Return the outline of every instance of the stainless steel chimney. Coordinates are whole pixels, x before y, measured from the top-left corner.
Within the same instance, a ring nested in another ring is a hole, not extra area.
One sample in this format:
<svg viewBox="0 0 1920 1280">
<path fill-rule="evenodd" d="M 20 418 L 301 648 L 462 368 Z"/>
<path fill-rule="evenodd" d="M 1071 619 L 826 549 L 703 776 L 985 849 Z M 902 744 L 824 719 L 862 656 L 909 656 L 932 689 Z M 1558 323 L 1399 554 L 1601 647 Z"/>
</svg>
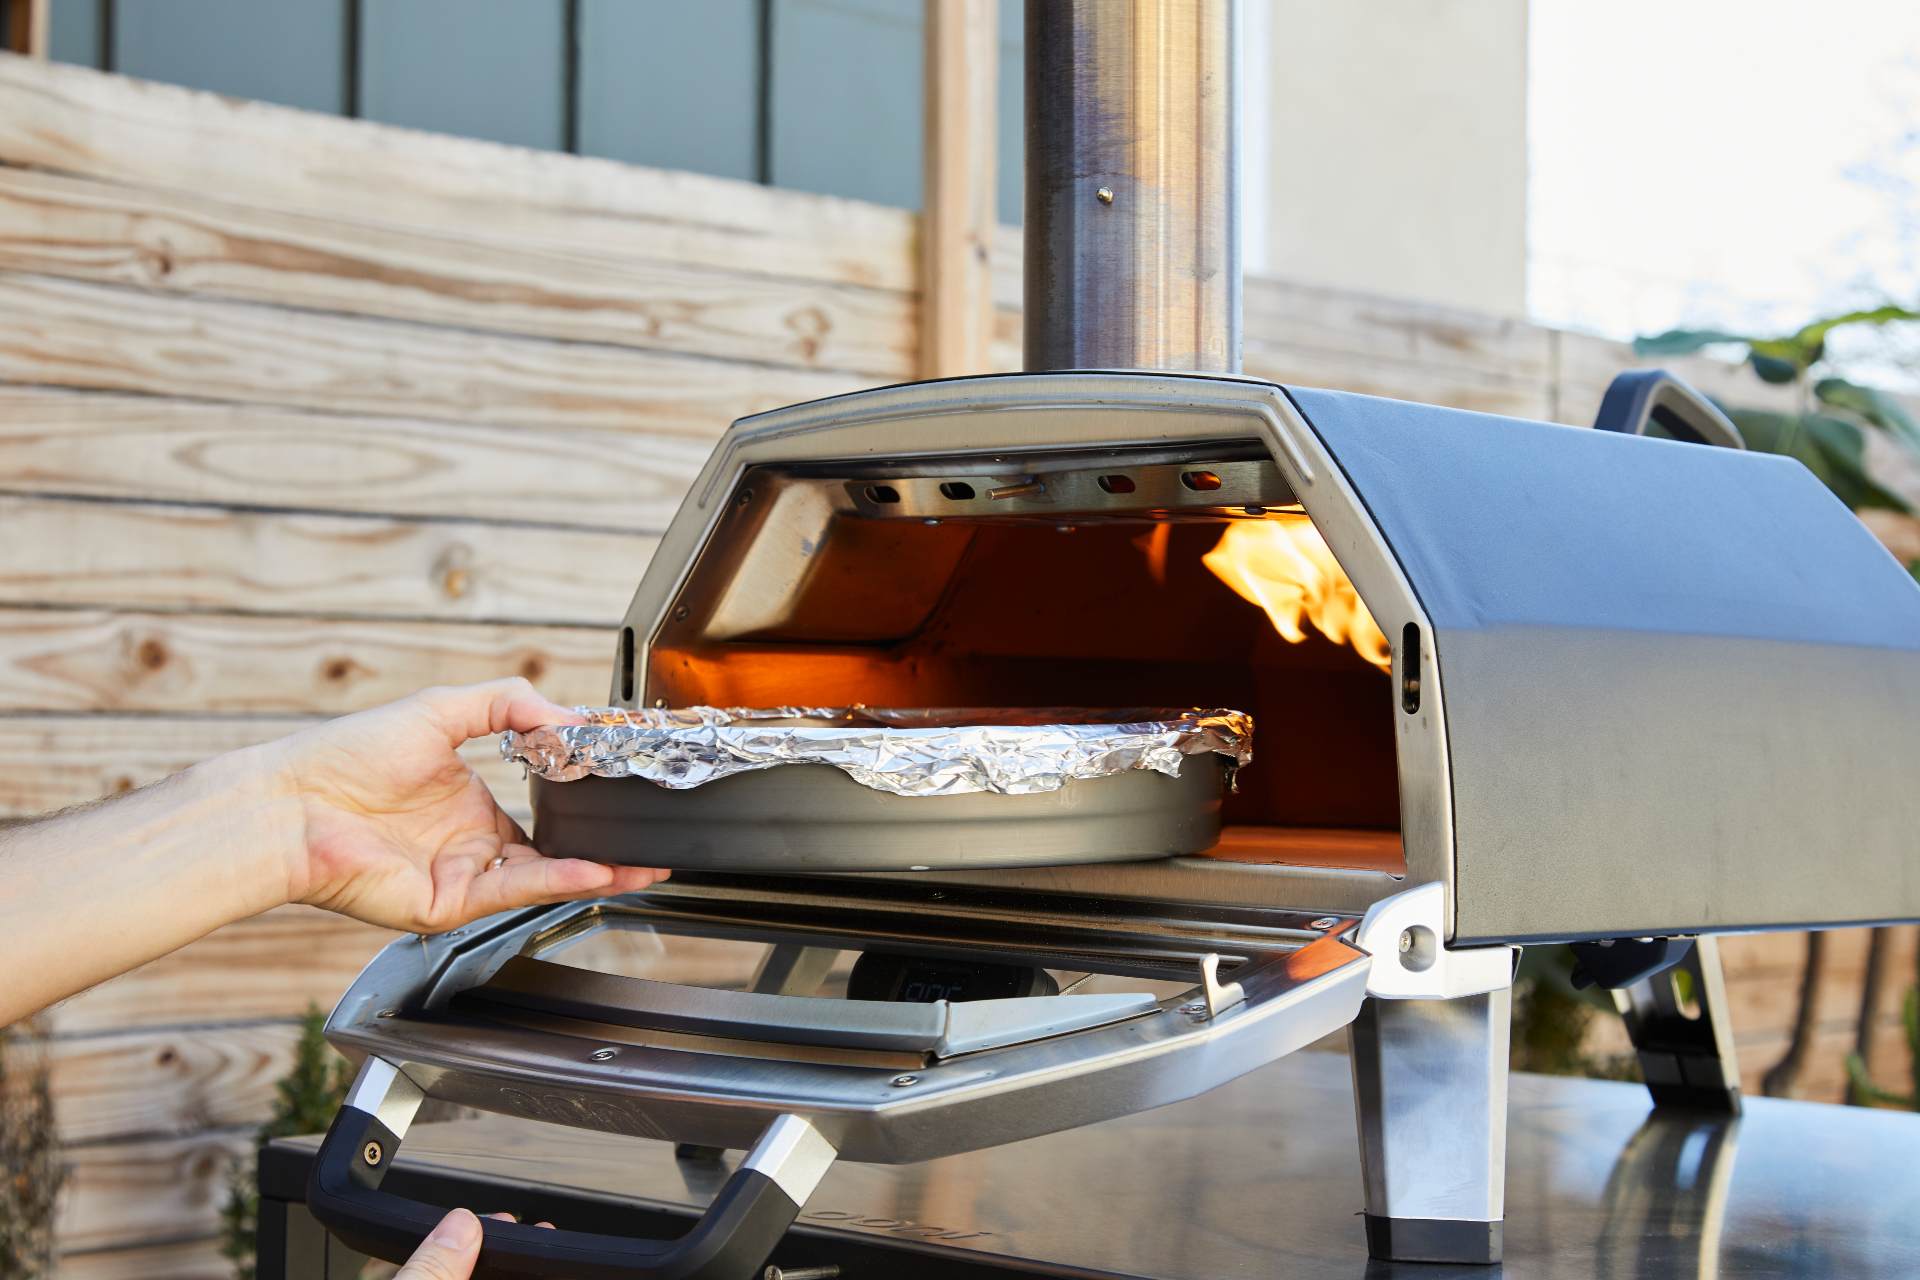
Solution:
<svg viewBox="0 0 1920 1280">
<path fill-rule="evenodd" d="M 1097 368 L 1239 372 L 1241 356 L 1241 265 L 1238 185 L 1237 0 L 1029 0 L 1026 11 L 1025 366 L 1028 371 Z"/>
</svg>

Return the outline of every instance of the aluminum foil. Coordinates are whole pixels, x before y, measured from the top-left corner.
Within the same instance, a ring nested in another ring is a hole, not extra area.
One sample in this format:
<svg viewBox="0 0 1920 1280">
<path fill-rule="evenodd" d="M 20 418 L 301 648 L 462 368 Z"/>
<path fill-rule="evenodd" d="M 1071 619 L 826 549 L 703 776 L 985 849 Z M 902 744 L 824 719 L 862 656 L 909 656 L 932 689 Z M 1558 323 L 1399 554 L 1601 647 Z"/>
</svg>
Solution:
<svg viewBox="0 0 1920 1280">
<path fill-rule="evenodd" d="M 1186 756 L 1214 753 L 1227 757 L 1233 770 L 1251 760 L 1252 716 L 1230 710 L 940 709 L 853 708 L 578 708 L 586 723 L 502 734 L 501 754 L 547 780 L 569 781 L 588 776 L 641 778 L 671 789 L 690 789 L 721 778 L 789 764 L 833 765 L 865 786 L 897 796 L 1055 792 L 1069 782 L 1144 768 L 1177 777 Z"/>
</svg>

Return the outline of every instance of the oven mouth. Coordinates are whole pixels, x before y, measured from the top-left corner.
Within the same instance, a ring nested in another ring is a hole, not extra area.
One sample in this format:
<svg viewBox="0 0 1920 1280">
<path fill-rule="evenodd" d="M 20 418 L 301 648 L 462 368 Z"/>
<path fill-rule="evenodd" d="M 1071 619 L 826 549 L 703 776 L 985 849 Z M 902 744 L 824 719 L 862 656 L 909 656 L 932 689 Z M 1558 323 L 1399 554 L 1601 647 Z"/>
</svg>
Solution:
<svg viewBox="0 0 1920 1280">
<path fill-rule="evenodd" d="M 1328 865 L 1403 875 L 1395 720 L 1418 711 L 1418 693 L 1398 687 L 1386 669 L 1407 635 L 1377 633 L 1363 654 L 1352 614 L 1372 620 L 1263 441 L 1233 438 L 1172 447 L 1047 450 L 753 467 L 744 474 L 632 679 L 657 706 L 1223 706 L 1255 716 L 1254 760 L 1225 806 L 1226 833 L 1213 855 L 1240 862 Z M 1304 554 L 1334 581 L 1303 592 L 1301 620 L 1278 619 L 1263 573 L 1287 572 Z M 1345 615 L 1329 592 L 1346 590 Z M 1265 570 L 1241 563 L 1265 554 Z"/>
</svg>

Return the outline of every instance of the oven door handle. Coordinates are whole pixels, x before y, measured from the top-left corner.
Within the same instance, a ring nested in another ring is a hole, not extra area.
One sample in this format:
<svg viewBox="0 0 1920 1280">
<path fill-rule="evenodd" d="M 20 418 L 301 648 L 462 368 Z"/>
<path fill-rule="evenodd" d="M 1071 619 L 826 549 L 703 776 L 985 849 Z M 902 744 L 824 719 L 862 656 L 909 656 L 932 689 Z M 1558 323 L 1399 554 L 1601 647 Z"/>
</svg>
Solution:
<svg viewBox="0 0 1920 1280">
<path fill-rule="evenodd" d="M 482 1218 L 483 1242 L 474 1277 L 487 1280 L 732 1280 L 754 1275 L 781 1239 L 835 1157 L 835 1149 L 803 1118 L 784 1114 L 773 1121 L 697 1223 L 678 1239 L 656 1240 L 539 1227 Z M 381 1190 L 381 1185 L 424 1094 L 393 1065 L 371 1057 L 323 1139 L 309 1178 L 306 1207 L 326 1229 L 350 1248 L 390 1263 L 405 1263 L 448 1210 Z"/>
<path fill-rule="evenodd" d="M 1594 429 L 1633 435 L 1646 435 L 1649 424 L 1656 424 L 1674 438 L 1683 441 L 1745 450 L 1746 444 L 1738 426 L 1708 398 L 1689 383 L 1664 369 L 1637 369 L 1616 374 L 1605 393 L 1594 423 Z"/>
</svg>

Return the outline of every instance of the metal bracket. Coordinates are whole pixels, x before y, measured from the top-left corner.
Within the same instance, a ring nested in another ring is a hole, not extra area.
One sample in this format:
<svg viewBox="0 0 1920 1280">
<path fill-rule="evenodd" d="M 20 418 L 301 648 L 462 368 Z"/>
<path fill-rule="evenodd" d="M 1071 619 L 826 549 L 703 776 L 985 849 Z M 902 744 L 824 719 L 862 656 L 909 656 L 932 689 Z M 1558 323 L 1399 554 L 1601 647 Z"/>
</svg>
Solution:
<svg viewBox="0 0 1920 1280">
<path fill-rule="evenodd" d="M 1354 937 L 1355 944 L 1374 958 L 1366 993 L 1371 997 L 1396 1000 L 1447 999 L 1488 993 L 1511 986 L 1516 948 L 1503 946 L 1455 949 L 1445 945 L 1445 888 L 1440 882 L 1431 882 L 1375 903 L 1365 915 Z"/>
<path fill-rule="evenodd" d="M 1218 979 L 1220 956 L 1216 953 L 1209 953 L 1201 959 L 1202 988 L 1207 1017 L 1211 1019 L 1244 1001 L 1245 994 L 1240 982 L 1220 983 Z"/>
<path fill-rule="evenodd" d="M 1616 1006 L 1621 1012 L 1655 1105 L 1737 1114 L 1741 1111 L 1740 1077 L 1716 940 L 1702 935 L 1674 967 L 1613 993 Z M 1695 1010 L 1682 1009 L 1674 984 L 1674 974 L 1682 971 L 1690 977 Z"/>
</svg>

